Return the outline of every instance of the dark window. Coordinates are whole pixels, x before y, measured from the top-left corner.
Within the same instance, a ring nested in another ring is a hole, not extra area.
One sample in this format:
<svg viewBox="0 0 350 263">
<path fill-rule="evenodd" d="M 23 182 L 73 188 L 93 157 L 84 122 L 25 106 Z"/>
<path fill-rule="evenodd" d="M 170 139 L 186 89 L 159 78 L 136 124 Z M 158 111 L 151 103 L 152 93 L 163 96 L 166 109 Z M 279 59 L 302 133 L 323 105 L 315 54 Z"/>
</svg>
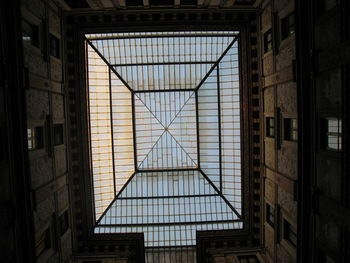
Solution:
<svg viewBox="0 0 350 263">
<path fill-rule="evenodd" d="M 245 256 L 238 256 L 239 262 L 242 263 L 260 263 L 260 262 L 256 256 L 254 255 L 249 255 Z"/>
<path fill-rule="evenodd" d="M 275 118 L 273 117 L 267 117 L 266 120 L 266 136 L 272 138 L 276 137 L 275 136 Z"/>
<path fill-rule="evenodd" d="M 44 140 L 43 131 L 43 127 L 39 126 L 38 127 L 30 128 L 27 129 L 27 135 L 28 145 L 28 149 L 31 150 L 40 149 L 44 147 Z"/>
<path fill-rule="evenodd" d="M 268 204 L 266 204 L 266 221 L 273 227 L 274 227 L 275 221 L 275 209 L 271 206 Z"/>
<path fill-rule="evenodd" d="M 55 146 L 60 145 L 64 143 L 64 139 L 63 124 L 55 124 L 54 127 L 54 144 Z"/>
<path fill-rule="evenodd" d="M 59 222 L 60 234 L 61 236 L 68 230 L 69 226 L 68 210 L 66 211 L 60 216 L 59 217 Z"/>
<path fill-rule="evenodd" d="M 294 13 L 291 14 L 281 20 L 281 36 L 282 40 L 283 40 L 292 35 L 295 33 L 295 24 Z"/>
<path fill-rule="evenodd" d="M 324 149 L 330 150 L 341 151 L 342 149 L 342 120 L 340 119 L 330 117 L 328 118 L 322 118 L 321 121 L 321 147 Z"/>
<path fill-rule="evenodd" d="M 298 137 L 297 120 L 298 119 L 291 118 L 287 118 L 285 119 L 284 120 L 284 139 L 290 141 L 297 141 Z"/>
<path fill-rule="evenodd" d="M 31 44 L 36 47 L 39 47 L 39 26 L 31 24 L 28 22 L 24 20 L 22 22 L 22 40 Z"/>
<path fill-rule="evenodd" d="M 295 247 L 297 246 L 297 236 L 296 231 L 292 225 L 286 220 L 284 220 L 284 239 L 286 240 Z"/>
<path fill-rule="evenodd" d="M 54 36 L 51 34 L 50 33 L 49 40 L 49 45 L 50 51 L 50 55 L 56 57 L 56 58 L 60 58 L 60 43 L 59 39 Z"/>
<path fill-rule="evenodd" d="M 268 52 L 272 50 L 272 31 L 271 29 L 267 31 L 264 35 L 264 53 Z"/>
</svg>

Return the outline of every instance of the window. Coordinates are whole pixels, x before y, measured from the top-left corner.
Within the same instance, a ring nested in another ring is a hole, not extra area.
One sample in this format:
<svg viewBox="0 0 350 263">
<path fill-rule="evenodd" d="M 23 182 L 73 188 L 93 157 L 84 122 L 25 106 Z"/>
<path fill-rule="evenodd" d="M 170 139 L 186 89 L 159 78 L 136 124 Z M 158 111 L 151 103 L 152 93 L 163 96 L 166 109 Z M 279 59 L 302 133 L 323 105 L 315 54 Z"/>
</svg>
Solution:
<svg viewBox="0 0 350 263">
<path fill-rule="evenodd" d="M 266 203 L 266 221 L 273 227 L 274 227 L 275 221 L 275 209 L 273 207 Z"/>
<path fill-rule="evenodd" d="M 245 256 L 238 256 L 239 262 L 242 263 L 260 263 L 260 262 L 256 256 L 254 255 L 249 255 Z"/>
<path fill-rule="evenodd" d="M 22 20 L 22 40 L 25 42 L 27 42 L 36 47 L 39 47 L 39 26 L 31 24 L 25 20 Z"/>
<path fill-rule="evenodd" d="M 271 29 L 267 31 L 264 35 L 264 53 L 266 53 L 272 50 L 272 31 Z"/>
<path fill-rule="evenodd" d="M 230 31 L 196 32 L 157 32 L 94 34 L 86 35 L 87 65 L 87 85 L 92 176 L 94 195 L 95 234 L 110 233 L 143 232 L 145 236 L 145 247 L 163 247 L 196 246 L 196 230 L 242 229 L 241 163 L 239 58 L 238 47 L 238 32 Z"/>
<path fill-rule="evenodd" d="M 284 218 L 284 239 L 288 241 L 289 243 L 295 247 L 297 246 L 297 236 L 295 228 L 286 220 Z"/>
<path fill-rule="evenodd" d="M 63 124 L 54 124 L 53 131 L 54 129 L 54 144 L 55 146 L 60 145 L 64 143 L 64 137 Z"/>
<path fill-rule="evenodd" d="M 285 118 L 284 121 L 284 139 L 288 141 L 297 141 L 298 137 L 297 120 L 298 119 L 290 118 Z"/>
<path fill-rule="evenodd" d="M 50 55 L 57 58 L 60 58 L 60 40 L 56 37 L 54 35 L 50 34 L 49 37 L 49 45 Z"/>
<path fill-rule="evenodd" d="M 63 214 L 59 216 L 59 227 L 61 237 L 68 229 L 69 227 L 69 225 L 68 210 L 63 213 Z"/>
<path fill-rule="evenodd" d="M 266 137 L 274 138 L 275 136 L 275 118 L 273 117 L 267 117 L 266 120 Z"/>
<path fill-rule="evenodd" d="M 282 19 L 281 20 L 281 36 L 282 40 L 283 40 L 294 34 L 295 30 L 295 24 L 294 17 L 294 13 L 293 13 Z"/>
<path fill-rule="evenodd" d="M 337 151 L 341 151 L 342 149 L 342 120 L 336 118 L 328 117 L 326 118 L 321 118 L 321 147 L 324 149 Z"/>
<path fill-rule="evenodd" d="M 43 131 L 43 127 L 40 126 L 36 127 L 27 129 L 27 133 L 28 149 L 31 150 L 40 149 L 44 147 L 44 140 Z"/>
</svg>

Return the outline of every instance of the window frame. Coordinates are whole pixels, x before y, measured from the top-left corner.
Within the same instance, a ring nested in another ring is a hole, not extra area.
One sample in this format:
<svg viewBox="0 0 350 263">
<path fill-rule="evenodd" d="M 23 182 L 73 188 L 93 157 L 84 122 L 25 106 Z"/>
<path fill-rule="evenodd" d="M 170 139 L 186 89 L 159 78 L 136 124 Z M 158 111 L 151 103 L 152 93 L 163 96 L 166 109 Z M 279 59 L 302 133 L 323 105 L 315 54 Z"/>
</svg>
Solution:
<svg viewBox="0 0 350 263">
<path fill-rule="evenodd" d="M 281 35 L 281 41 L 285 40 L 286 39 L 295 34 L 295 15 L 293 11 L 292 13 L 290 13 L 286 16 L 281 19 L 280 21 L 280 25 L 281 31 L 280 29 Z M 292 20 L 292 24 L 291 22 Z"/>
<path fill-rule="evenodd" d="M 286 141 L 297 142 L 298 140 L 298 129 L 297 124 L 298 126 L 298 122 L 297 118 L 283 118 L 283 139 Z M 294 126 L 293 124 L 294 121 Z"/>
<path fill-rule="evenodd" d="M 338 117 L 335 116 L 337 115 L 330 115 L 326 114 L 328 115 L 320 116 L 319 121 L 319 146 L 320 150 L 325 151 L 331 153 L 340 153 L 343 151 L 342 146 L 342 141 L 343 133 L 342 135 L 343 128 L 342 119 Z M 337 141 L 337 147 L 335 148 L 329 147 L 329 140 L 331 136 L 336 137 Z M 329 125 L 329 121 L 337 121 L 337 131 L 329 131 L 330 126 Z"/>
<path fill-rule="evenodd" d="M 51 33 L 49 33 L 48 36 L 48 44 L 49 52 L 50 56 L 54 57 L 58 59 L 60 59 L 61 55 L 61 43 L 60 39 L 53 34 Z"/>
<path fill-rule="evenodd" d="M 22 41 L 28 41 L 23 38 L 28 37 L 29 37 L 29 41 L 31 45 L 32 46 L 39 49 L 41 48 L 40 29 L 40 25 L 37 25 L 28 21 L 24 19 L 22 19 Z M 25 33 L 28 36 L 24 36 Z"/>
<path fill-rule="evenodd" d="M 293 248 L 296 248 L 297 246 L 297 232 L 295 228 L 288 220 L 284 218 L 283 221 L 283 239 L 287 241 Z"/>
<path fill-rule="evenodd" d="M 271 205 L 268 203 L 266 203 L 266 222 L 273 228 L 275 227 L 276 217 L 276 212 L 275 214 L 276 209 Z"/>
<path fill-rule="evenodd" d="M 44 137 L 45 128 L 42 126 L 36 126 L 32 127 L 28 127 L 27 130 L 27 134 L 28 150 L 31 151 L 37 150 L 45 148 L 45 135 Z M 29 133 L 30 130 L 30 135 Z"/>
<path fill-rule="evenodd" d="M 267 30 L 263 35 L 263 37 L 264 43 L 263 41 L 264 54 L 269 52 L 273 50 L 273 34 L 272 29 Z"/>
<path fill-rule="evenodd" d="M 275 117 L 271 116 L 269 116 L 265 118 L 265 136 L 268 138 L 275 138 L 276 136 L 276 128 Z"/>
</svg>

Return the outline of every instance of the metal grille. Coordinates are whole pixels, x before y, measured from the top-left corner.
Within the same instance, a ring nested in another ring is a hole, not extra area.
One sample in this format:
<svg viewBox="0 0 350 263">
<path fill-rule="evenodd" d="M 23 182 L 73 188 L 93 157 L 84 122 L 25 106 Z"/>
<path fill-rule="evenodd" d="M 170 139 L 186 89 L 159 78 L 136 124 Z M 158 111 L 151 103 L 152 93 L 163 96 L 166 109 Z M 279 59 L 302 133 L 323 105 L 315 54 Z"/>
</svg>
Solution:
<svg viewBox="0 0 350 263">
<path fill-rule="evenodd" d="M 87 55 L 91 161 L 94 191 L 96 224 L 94 233 L 111 233 L 144 232 L 146 247 L 183 246 L 195 246 L 196 230 L 242 229 L 241 204 L 240 97 L 238 50 L 238 32 L 217 31 L 207 32 L 185 32 L 117 33 L 86 35 Z"/>
</svg>

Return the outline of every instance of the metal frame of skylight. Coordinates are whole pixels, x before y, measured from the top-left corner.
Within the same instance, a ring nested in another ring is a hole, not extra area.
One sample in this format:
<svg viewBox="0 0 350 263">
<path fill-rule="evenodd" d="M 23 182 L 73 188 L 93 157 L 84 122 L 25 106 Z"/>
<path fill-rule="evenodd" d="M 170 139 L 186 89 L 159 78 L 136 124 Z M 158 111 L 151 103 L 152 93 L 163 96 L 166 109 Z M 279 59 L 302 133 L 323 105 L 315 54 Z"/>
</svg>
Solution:
<svg viewBox="0 0 350 263">
<path fill-rule="evenodd" d="M 220 102 L 220 90 L 219 92 L 220 84 L 219 63 L 238 38 L 237 35 L 225 51 L 215 63 L 210 70 L 195 89 L 178 89 L 156 90 L 146 90 L 134 91 L 113 68 L 114 65 L 109 64 L 109 63 L 104 57 L 94 46 L 87 38 L 86 41 L 104 61 L 108 66 L 110 75 L 112 70 L 129 90 L 132 94 L 132 98 L 133 106 L 132 104 L 133 114 L 133 131 L 134 151 L 135 157 L 137 154 L 136 150 L 135 121 L 135 113 L 134 111 L 135 107 L 133 98 L 135 94 L 140 93 L 163 92 L 186 91 L 194 91 L 196 100 L 196 115 L 197 123 L 196 121 L 197 130 L 198 132 L 198 90 L 205 81 L 212 71 L 216 68 L 217 72 L 217 76 L 218 104 L 218 112 L 219 116 L 218 120 L 219 128 L 219 133 L 221 134 Z M 119 194 L 115 193 L 115 197 L 110 205 L 100 217 L 101 218 L 97 221 L 97 225 L 105 213 L 118 197 L 119 195 L 135 175 L 139 172 L 172 171 L 176 170 L 177 171 L 181 170 L 185 171 L 194 170 L 199 171 L 207 180 L 217 191 L 219 196 L 223 198 L 228 205 L 229 205 L 239 218 L 238 221 L 241 221 L 241 217 L 236 211 L 230 203 L 224 196 L 222 192 L 221 156 L 221 136 L 219 136 L 220 140 L 219 144 L 220 154 L 220 189 L 217 189 L 216 187 L 200 168 L 200 155 L 199 153 L 200 147 L 197 147 L 198 153 L 197 152 L 198 160 L 198 168 L 190 169 L 163 169 L 143 170 L 139 170 L 137 166 L 137 162 L 134 162 L 135 166 L 135 171 L 122 188 L 119 192 Z M 197 62 L 190 62 L 184 63 L 178 62 L 180 63 L 152 63 L 157 65 L 174 64 L 197 64 Z M 199 134 L 197 131 L 197 146 L 199 146 Z M 141 199 L 150 199 L 157 197 L 141 197 Z M 222 221 L 207 221 L 207 223 L 224 222 Z M 182 197 L 183 196 L 171 196 L 171 198 Z M 144 63 L 140 65 L 148 65 L 150 64 Z M 163 198 L 170 198 L 170 197 L 160 197 Z M 134 199 L 140 199 L 140 197 L 138 197 Z M 203 62 L 206 63 L 212 63 L 210 62 Z M 206 196 L 212 196 L 210 195 L 203 195 Z M 203 64 L 201 61 L 199 64 Z M 199 222 L 200 224 L 205 222 Z M 178 222 L 173 224 L 179 224 Z M 203 34 L 200 36 L 203 37 Z M 112 114 L 112 110 L 110 113 Z M 128 226 L 131 224 L 127 224 Z M 113 151 L 114 153 L 114 146 Z"/>
</svg>

